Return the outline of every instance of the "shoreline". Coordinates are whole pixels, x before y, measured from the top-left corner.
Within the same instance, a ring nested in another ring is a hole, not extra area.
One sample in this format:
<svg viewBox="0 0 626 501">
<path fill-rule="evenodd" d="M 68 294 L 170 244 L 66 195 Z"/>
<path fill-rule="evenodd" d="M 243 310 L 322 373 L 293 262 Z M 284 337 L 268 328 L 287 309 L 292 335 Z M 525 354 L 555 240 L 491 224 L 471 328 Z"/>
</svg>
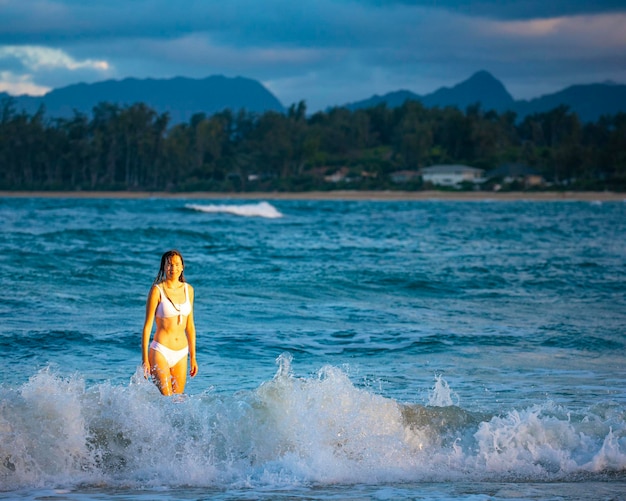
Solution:
<svg viewBox="0 0 626 501">
<path fill-rule="evenodd" d="M 157 192 L 101 191 L 0 191 L 0 198 L 59 198 L 82 199 L 206 199 L 225 200 L 300 200 L 373 201 L 409 201 L 432 200 L 467 201 L 595 201 L 603 202 L 614 201 L 626 202 L 626 193 L 570 191 L 559 192 L 476 192 L 418 191 L 395 191 L 390 190 L 380 191 L 336 190 L 334 191 L 289 192 L 251 192 L 241 193 L 197 192 L 179 193 Z"/>
</svg>

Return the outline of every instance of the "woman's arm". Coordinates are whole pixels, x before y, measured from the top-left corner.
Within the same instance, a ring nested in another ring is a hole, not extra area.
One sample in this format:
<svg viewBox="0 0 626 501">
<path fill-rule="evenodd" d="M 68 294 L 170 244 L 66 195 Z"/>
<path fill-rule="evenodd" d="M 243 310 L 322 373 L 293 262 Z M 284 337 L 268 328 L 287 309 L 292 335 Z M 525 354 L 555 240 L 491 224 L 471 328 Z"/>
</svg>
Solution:
<svg viewBox="0 0 626 501">
<path fill-rule="evenodd" d="M 192 306 L 191 311 L 187 318 L 186 328 L 186 332 L 188 343 L 190 359 L 190 375 L 194 378 L 198 371 L 198 367 L 196 359 L 196 331 L 194 317 L 194 288 L 188 284 L 189 299 Z"/>
<path fill-rule="evenodd" d="M 144 324 L 142 334 L 142 357 L 144 372 L 144 376 L 147 377 L 150 375 L 150 366 L 148 353 L 149 351 L 149 343 L 156 310 L 160 297 L 160 295 L 156 286 L 152 286 L 147 298 Z"/>
</svg>

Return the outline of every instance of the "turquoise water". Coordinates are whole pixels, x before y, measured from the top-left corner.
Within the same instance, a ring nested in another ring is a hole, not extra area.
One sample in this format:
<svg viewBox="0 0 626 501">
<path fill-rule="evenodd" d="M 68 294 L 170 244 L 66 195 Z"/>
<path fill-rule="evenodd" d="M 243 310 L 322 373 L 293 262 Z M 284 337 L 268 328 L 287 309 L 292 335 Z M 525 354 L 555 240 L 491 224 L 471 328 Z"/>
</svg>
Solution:
<svg viewBox="0 0 626 501">
<path fill-rule="evenodd" d="M 42 499 L 619 499 L 626 490 L 626 202 L 447 202 L 247 201 L 0 198 L 1 250 L 0 344 L 4 358 L 0 371 L 0 498 Z M 140 339 L 146 297 L 163 252 L 172 247 L 184 253 L 187 280 L 195 287 L 199 375 L 188 382 L 185 398 L 165 398 L 139 375 Z"/>
</svg>

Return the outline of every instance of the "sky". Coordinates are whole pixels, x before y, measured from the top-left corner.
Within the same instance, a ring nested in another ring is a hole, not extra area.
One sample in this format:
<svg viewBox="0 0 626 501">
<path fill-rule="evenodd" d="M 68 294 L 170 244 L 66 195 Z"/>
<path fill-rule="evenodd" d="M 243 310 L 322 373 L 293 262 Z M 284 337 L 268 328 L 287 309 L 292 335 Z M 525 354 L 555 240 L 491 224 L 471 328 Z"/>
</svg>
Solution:
<svg viewBox="0 0 626 501">
<path fill-rule="evenodd" d="M 125 78 L 172 78 L 178 76 L 202 78 L 214 75 L 239 76 L 255 79 L 265 85 L 286 107 L 304 100 L 310 112 L 400 90 L 409 90 L 421 95 L 456 84 L 485 69 L 501 81 L 515 99 L 531 99 L 576 84 L 606 82 L 626 83 L 626 0 L 218 0 L 0 0 L 0 93 L 40 95 L 71 84 Z"/>
</svg>

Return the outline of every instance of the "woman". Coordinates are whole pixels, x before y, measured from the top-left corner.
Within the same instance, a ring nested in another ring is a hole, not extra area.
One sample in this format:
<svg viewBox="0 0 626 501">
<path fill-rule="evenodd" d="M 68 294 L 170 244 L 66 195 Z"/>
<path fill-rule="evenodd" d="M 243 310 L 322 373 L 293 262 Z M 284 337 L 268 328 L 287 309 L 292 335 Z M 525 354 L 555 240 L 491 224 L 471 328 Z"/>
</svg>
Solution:
<svg viewBox="0 0 626 501">
<path fill-rule="evenodd" d="M 147 299 L 145 319 L 142 336 L 142 348 L 144 375 L 147 379 L 150 374 L 163 395 L 183 393 L 186 382 L 187 358 L 189 354 L 191 367 L 189 374 L 194 378 L 198 371 L 196 359 L 196 333 L 193 314 L 194 288 L 184 280 L 184 263 L 182 255 L 176 249 L 164 253 L 161 259 L 160 270 L 151 288 Z M 153 323 L 156 318 L 156 329 L 153 341 L 149 343 Z"/>
</svg>

